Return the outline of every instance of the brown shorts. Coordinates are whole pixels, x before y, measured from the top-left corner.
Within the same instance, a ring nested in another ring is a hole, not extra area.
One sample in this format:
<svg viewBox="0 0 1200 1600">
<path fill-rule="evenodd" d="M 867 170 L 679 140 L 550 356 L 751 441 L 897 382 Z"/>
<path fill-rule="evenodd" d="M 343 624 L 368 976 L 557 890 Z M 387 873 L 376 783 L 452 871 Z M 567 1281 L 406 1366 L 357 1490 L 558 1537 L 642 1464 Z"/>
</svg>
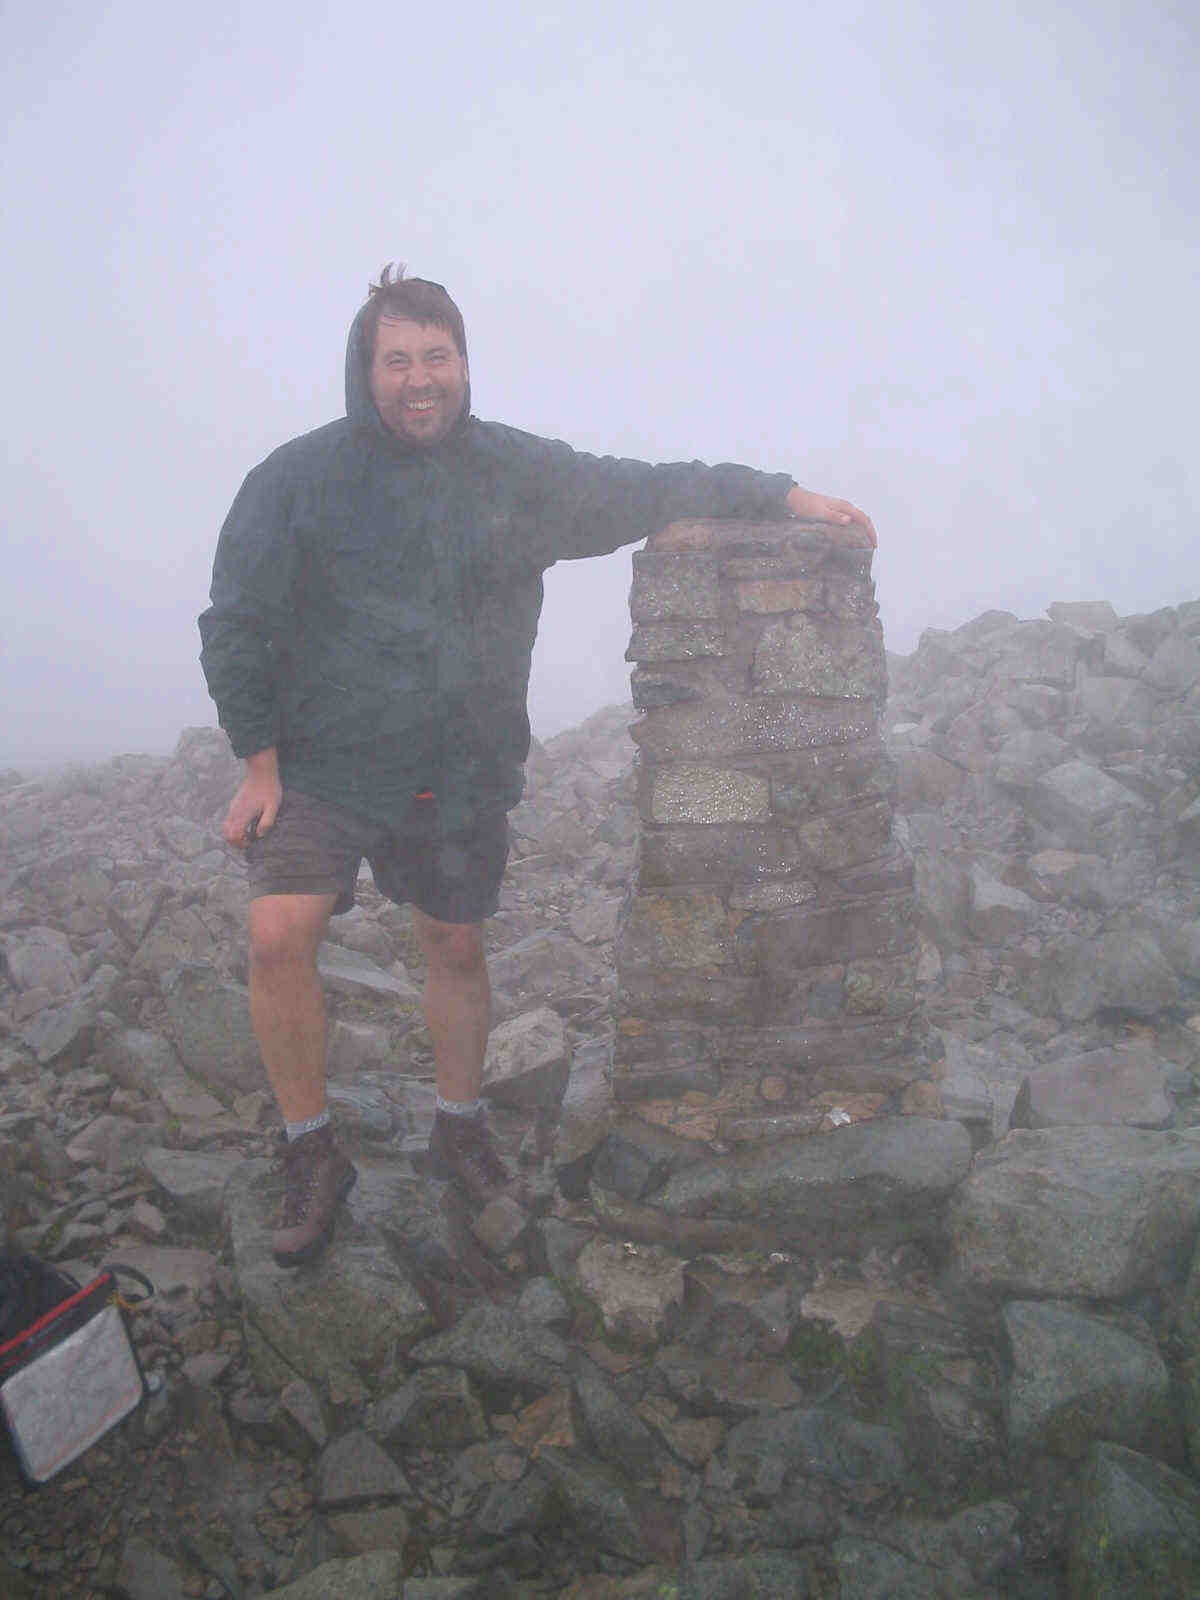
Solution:
<svg viewBox="0 0 1200 1600">
<path fill-rule="evenodd" d="M 410 902 L 435 920 L 453 923 L 478 923 L 495 912 L 508 851 L 507 815 L 502 811 L 477 820 L 470 829 L 443 834 L 439 825 L 436 801 L 414 799 L 411 815 L 397 826 L 388 828 L 341 807 L 288 788 L 272 829 L 246 847 L 251 899 L 276 894 L 336 894 L 335 915 L 351 910 L 360 863 L 366 857 L 379 892 L 395 903 Z"/>
</svg>

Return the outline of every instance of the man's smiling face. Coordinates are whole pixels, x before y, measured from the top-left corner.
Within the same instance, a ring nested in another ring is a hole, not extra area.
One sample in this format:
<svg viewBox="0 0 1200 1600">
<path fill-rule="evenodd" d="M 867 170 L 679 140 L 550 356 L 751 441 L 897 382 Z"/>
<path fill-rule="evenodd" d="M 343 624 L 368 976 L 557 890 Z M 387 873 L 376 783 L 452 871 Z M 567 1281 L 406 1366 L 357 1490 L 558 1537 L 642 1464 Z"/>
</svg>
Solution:
<svg viewBox="0 0 1200 1600">
<path fill-rule="evenodd" d="M 451 431 L 463 411 L 468 383 L 468 365 L 447 328 L 380 316 L 374 354 L 369 373 L 369 388 L 383 422 L 395 435 L 412 444 L 434 446 Z"/>
</svg>

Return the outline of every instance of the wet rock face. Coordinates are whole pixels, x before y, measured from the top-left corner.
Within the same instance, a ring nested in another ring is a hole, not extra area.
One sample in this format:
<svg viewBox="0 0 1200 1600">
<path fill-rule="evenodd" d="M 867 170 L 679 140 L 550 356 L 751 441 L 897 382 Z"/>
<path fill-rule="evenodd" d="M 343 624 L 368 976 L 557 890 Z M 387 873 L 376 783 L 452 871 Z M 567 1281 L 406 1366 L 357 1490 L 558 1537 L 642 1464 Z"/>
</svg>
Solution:
<svg viewBox="0 0 1200 1600">
<path fill-rule="evenodd" d="M 620 1099 L 656 1099 L 674 1061 L 679 1025 L 696 1025 L 692 1050 L 713 1063 L 727 1102 L 716 1106 L 717 1141 L 756 1115 L 754 1083 L 770 1078 L 771 1114 L 762 1116 L 762 1138 L 788 1127 L 779 1118 L 811 1111 L 817 1094 L 878 1095 L 873 1112 L 897 1108 L 906 1089 L 933 1076 L 915 992 L 917 940 L 911 875 L 893 835 L 894 772 L 879 735 L 887 672 L 866 550 L 845 546 L 816 524 L 678 523 L 658 534 L 637 557 L 631 601 L 634 702 L 644 714 L 632 731 L 639 750 L 638 803 L 642 834 L 638 873 L 615 943 L 619 980 L 614 1068 Z M 845 1066 L 818 1081 L 810 1068 L 814 1055 Z M 860 1097 L 847 1122 L 865 1109 Z"/>
</svg>

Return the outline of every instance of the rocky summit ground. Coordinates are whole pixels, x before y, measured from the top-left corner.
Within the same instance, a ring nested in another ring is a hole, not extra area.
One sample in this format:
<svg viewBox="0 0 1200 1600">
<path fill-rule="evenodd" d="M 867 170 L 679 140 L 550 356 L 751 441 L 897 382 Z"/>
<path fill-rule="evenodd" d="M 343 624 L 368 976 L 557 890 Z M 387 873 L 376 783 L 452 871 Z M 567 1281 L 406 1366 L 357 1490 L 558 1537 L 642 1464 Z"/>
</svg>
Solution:
<svg viewBox="0 0 1200 1600">
<path fill-rule="evenodd" d="M 147 1271 L 157 1292 L 128 1319 L 153 1392 L 142 1409 L 38 1492 L 0 1464 L 0 1595 L 174 1600 L 174 1596 L 442 1600 L 452 1597 L 818 1596 L 830 1600 L 1053 1600 L 1200 1594 L 1200 602 L 1134 618 L 1103 604 L 1058 606 L 1034 622 L 993 611 L 890 662 L 889 740 L 918 887 L 923 1001 L 943 1051 L 938 1102 L 907 1118 L 868 1098 L 820 1108 L 823 1133 L 740 1144 L 729 1108 L 697 1092 L 674 1104 L 614 1105 L 608 1075 L 613 933 L 637 852 L 628 708 L 612 708 L 533 751 L 500 913 L 489 929 L 497 1015 L 486 1074 L 495 1124 L 523 1185 L 480 1215 L 419 1169 L 432 1112 L 432 1060 L 420 1013 L 420 966 L 407 918 L 364 881 L 320 956 L 331 1000 L 331 1099 L 361 1174 L 331 1251 L 314 1268 L 282 1273 L 265 1249 L 277 1132 L 248 1025 L 242 868 L 217 843 L 237 767 L 215 731 L 185 732 L 174 755 L 0 780 L 0 1213 L 9 1249 L 32 1250 L 84 1277 L 113 1259 Z"/>
</svg>

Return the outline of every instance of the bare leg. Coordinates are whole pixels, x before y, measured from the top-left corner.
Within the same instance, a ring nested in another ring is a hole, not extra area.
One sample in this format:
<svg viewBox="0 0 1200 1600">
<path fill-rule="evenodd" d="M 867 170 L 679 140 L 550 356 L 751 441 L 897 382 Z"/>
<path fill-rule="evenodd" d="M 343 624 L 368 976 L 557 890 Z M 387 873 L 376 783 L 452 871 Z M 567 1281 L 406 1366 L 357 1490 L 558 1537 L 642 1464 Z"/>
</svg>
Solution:
<svg viewBox="0 0 1200 1600">
<path fill-rule="evenodd" d="M 481 924 L 451 924 L 437 921 L 413 907 L 413 925 L 426 959 L 425 1013 L 435 1052 L 437 1092 L 447 1101 L 463 1102 L 477 1099 L 481 1091 L 490 1009 L 490 986 L 485 960 Z"/>
<path fill-rule="evenodd" d="M 322 987 L 316 969 L 316 954 L 337 897 L 330 895 L 270 895 L 251 900 L 249 915 L 250 943 L 250 1000 L 253 1025 L 272 1088 L 284 1122 L 303 1122 L 325 1110 L 326 1019 Z"/>
</svg>

